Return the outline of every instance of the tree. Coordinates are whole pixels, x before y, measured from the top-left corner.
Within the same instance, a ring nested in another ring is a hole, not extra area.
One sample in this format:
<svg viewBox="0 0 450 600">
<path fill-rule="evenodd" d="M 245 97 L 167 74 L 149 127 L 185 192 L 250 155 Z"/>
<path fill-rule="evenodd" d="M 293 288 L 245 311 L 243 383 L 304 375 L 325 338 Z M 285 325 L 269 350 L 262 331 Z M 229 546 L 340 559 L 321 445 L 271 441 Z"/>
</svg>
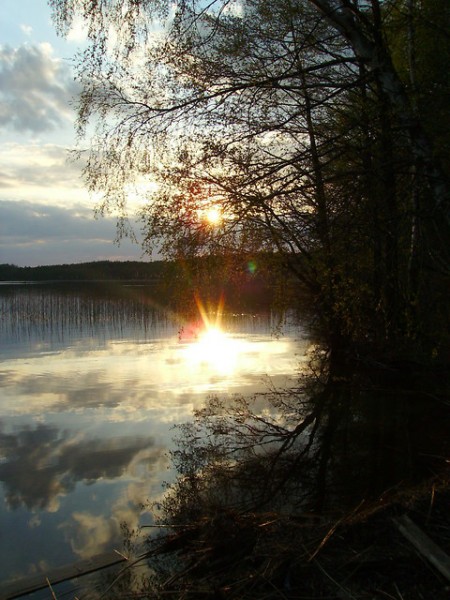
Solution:
<svg viewBox="0 0 450 600">
<path fill-rule="evenodd" d="M 445 240 L 450 226 L 448 184 L 421 113 L 415 111 L 408 83 L 395 66 L 389 35 L 394 8 L 400 14 L 403 1 L 293 0 L 247 0 L 237 3 L 216 1 L 209 4 L 182 2 L 172 9 L 167 3 L 151 1 L 105 0 L 87 4 L 79 0 L 50 0 L 59 31 L 67 31 L 75 14 L 80 13 L 88 22 L 91 46 L 80 58 L 78 75 L 83 85 L 78 124 L 81 134 L 93 119 L 97 127 L 84 174 L 91 190 L 103 193 L 102 210 L 118 206 L 123 217 L 131 184 L 141 191 L 149 180 L 157 183 L 157 190 L 147 195 L 142 217 L 148 251 L 159 241 L 165 254 L 174 257 L 220 253 L 230 255 L 277 251 L 320 302 L 321 313 L 334 337 L 394 346 L 417 334 L 421 311 L 415 311 L 421 267 L 417 257 L 428 255 L 432 267 L 449 272 Z M 405 188 L 411 189 L 411 168 L 420 164 L 422 204 L 404 202 Z M 210 208 L 220 207 L 221 221 L 213 225 L 206 220 Z M 421 227 L 436 235 L 417 236 L 419 220 Z M 407 30 L 407 15 L 398 22 Z"/>
</svg>

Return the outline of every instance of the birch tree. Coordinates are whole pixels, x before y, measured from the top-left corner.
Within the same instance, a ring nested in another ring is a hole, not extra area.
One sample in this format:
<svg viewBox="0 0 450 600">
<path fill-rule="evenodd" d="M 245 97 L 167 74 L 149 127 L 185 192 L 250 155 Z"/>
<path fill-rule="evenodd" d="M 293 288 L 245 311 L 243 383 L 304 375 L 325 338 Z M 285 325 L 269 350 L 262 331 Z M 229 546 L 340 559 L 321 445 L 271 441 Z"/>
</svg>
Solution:
<svg viewBox="0 0 450 600">
<path fill-rule="evenodd" d="M 82 135 L 93 122 L 97 130 L 91 140 L 85 175 L 90 190 L 102 194 L 101 211 L 116 208 L 123 217 L 132 186 L 143 196 L 142 219 L 148 251 L 159 242 L 165 255 L 173 257 L 239 253 L 277 252 L 317 298 L 326 324 L 340 337 L 392 345 L 416 333 L 419 316 L 410 308 L 418 302 L 417 284 L 411 286 L 411 256 L 425 256 L 430 267 L 448 274 L 447 236 L 450 224 L 448 181 L 422 116 L 414 107 L 410 86 L 396 67 L 390 33 L 392 10 L 403 8 L 403 1 L 313 0 L 252 0 L 170 4 L 153 0 L 100 0 L 88 3 L 81 0 L 49 0 L 60 32 L 67 32 L 76 14 L 88 22 L 91 46 L 79 60 L 78 76 L 84 89 L 79 106 L 78 128 Z M 403 201 L 410 193 L 412 164 L 420 167 L 423 188 L 421 205 Z M 428 235 L 417 237 L 418 224 Z M 214 225 L 208 216 L 217 214 Z"/>
</svg>

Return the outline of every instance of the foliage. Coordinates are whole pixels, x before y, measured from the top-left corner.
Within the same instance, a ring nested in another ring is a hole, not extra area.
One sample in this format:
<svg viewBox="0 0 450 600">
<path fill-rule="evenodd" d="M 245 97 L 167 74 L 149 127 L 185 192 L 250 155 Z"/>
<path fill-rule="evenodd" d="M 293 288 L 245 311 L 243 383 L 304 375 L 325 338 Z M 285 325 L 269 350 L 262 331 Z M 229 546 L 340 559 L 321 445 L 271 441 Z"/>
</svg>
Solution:
<svg viewBox="0 0 450 600">
<path fill-rule="evenodd" d="M 362 2 L 355 0 L 276 0 L 215 1 L 210 4 L 115 0 L 85 3 L 80 0 L 51 0 L 57 26 L 66 33 L 76 13 L 88 21 L 91 46 L 79 59 L 78 76 L 84 88 L 79 105 L 78 127 L 81 135 L 96 127 L 84 173 L 90 190 L 101 194 L 100 211 L 120 208 L 120 225 L 125 228 L 127 203 L 134 194 L 143 200 L 141 215 L 147 252 L 160 246 L 164 255 L 180 260 L 209 255 L 230 257 L 230 265 L 237 257 L 278 252 L 284 264 L 311 292 L 330 339 L 365 345 L 378 352 L 415 353 L 425 359 L 443 352 L 446 340 L 432 341 L 421 327 L 427 313 L 431 283 L 438 289 L 431 299 L 435 317 L 430 319 L 434 337 L 448 318 L 440 291 L 448 284 L 450 209 L 446 164 L 447 133 L 440 128 L 426 101 L 432 92 L 436 108 L 446 103 L 447 86 L 440 83 L 442 57 L 436 59 L 426 22 L 438 27 L 436 15 L 448 17 L 448 11 L 435 12 L 430 3 L 401 0 Z M 393 40 L 409 39 L 411 61 L 405 59 Z M 207 218 L 213 208 L 221 213 L 214 223 Z M 446 40 L 442 23 L 438 35 Z"/>
</svg>

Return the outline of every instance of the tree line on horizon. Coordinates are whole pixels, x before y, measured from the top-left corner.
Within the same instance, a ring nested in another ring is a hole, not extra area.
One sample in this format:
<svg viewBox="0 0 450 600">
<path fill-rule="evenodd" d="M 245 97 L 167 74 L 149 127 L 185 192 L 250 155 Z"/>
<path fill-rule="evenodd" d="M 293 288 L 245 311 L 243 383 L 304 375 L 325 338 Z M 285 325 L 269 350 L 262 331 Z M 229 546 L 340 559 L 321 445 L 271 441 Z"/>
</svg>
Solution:
<svg viewBox="0 0 450 600">
<path fill-rule="evenodd" d="M 48 265 L 31 267 L 26 266 L 22 267 L 12 264 L 0 264 L 0 281 L 35 281 L 54 280 L 58 281 L 67 280 L 106 280 L 110 279 L 127 280 L 150 280 L 161 277 L 164 267 L 164 261 L 145 262 L 141 261 L 91 261 L 93 262 Z"/>
</svg>

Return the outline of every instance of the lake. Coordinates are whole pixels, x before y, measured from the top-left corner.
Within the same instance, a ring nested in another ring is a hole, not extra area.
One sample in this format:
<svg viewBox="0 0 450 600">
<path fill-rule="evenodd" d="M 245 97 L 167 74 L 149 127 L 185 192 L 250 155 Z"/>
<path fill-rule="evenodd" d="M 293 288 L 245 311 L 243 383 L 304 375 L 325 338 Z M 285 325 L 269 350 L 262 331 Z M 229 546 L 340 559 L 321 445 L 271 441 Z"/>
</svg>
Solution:
<svg viewBox="0 0 450 600">
<path fill-rule="evenodd" d="M 201 407 L 210 394 L 225 397 L 236 394 L 250 396 L 271 386 L 289 387 L 305 363 L 309 343 L 304 330 L 291 318 L 280 319 L 270 312 L 229 312 L 226 305 L 220 322 L 205 310 L 191 321 L 162 307 L 148 286 L 110 284 L 0 284 L 0 550 L 1 560 L 0 583 L 13 578 L 20 578 L 122 547 L 124 522 L 130 529 L 153 523 L 149 505 L 163 495 L 162 483 L 172 479 L 169 451 L 173 447 L 174 425 L 190 420 L 193 409 Z M 209 331 L 204 331 L 204 320 L 209 321 Z"/>
</svg>

